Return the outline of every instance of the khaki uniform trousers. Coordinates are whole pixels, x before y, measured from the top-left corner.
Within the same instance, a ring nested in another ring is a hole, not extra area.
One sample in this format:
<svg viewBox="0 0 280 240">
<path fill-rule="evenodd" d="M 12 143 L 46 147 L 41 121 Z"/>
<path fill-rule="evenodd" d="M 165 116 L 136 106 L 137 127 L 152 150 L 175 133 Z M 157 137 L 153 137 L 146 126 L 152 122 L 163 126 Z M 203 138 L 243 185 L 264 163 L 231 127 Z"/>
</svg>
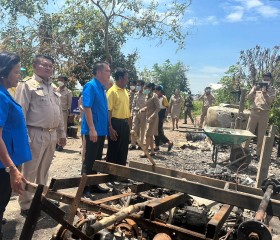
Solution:
<svg viewBox="0 0 280 240">
<path fill-rule="evenodd" d="M 64 110 L 62 111 L 63 113 L 64 126 L 64 130 L 67 136 L 67 131 L 68 121 L 69 111 L 68 110 Z"/>
<path fill-rule="evenodd" d="M 146 128 L 146 112 L 142 112 L 139 114 L 140 113 L 136 113 L 133 117 L 133 126 L 132 128 L 136 133 L 142 144 L 144 143 L 145 132 Z M 134 136 L 132 134 L 131 139 L 131 145 L 136 145 L 136 140 Z"/>
<path fill-rule="evenodd" d="M 30 144 L 32 155 L 32 160 L 23 164 L 22 169 L 23 176 L 29 181 L 34 183 L 46 185 L 48 180 L 48 174 L 51 163 L 54 155 L 57 139 L 57 135 L 56 130 L 51 131 L 51 132 L 43 130 L 40 128 L 28 127 L 28 133 L 31 141 Z M 34 195 L 26 190 L 22 195 L 19 196 L 19 204 L 21 209 L 25 210 L 30 208 L 31 202 Z"/>
<path fill-rule="evenodd" d="M 208 108 L 210 107 L 207 106 L 203 106 L 202 109 L 202 111 L 200 119 L 200 127 L 202 127 L 204 122 L 206 122 Z"/>
<path fill-rule="evenodd" d="M 265 135 L 269 119 L 269 111 L 260 110 L 256 110 L 252 109 L 248 120 L 247 129 L 248 130 L 254 134 L 257 127 L 257 146 L 256 153 L 259 157 L 261 152 L 262 147 L 263 139 Z M 249 147 L 250 140 L 247 140 L 245 144 L 245 148 L 248 149 Z"/>
</svg>

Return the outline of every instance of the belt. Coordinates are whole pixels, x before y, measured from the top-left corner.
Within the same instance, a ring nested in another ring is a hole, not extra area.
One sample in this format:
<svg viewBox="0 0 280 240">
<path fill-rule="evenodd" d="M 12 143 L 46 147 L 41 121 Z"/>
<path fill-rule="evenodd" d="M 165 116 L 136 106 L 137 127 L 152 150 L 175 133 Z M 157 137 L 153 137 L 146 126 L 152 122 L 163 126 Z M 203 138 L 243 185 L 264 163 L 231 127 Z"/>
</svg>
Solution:
<svg viewBox="0 0 280 240">
<path fill-rule="evenodd" d="M 256 112 L 261 112 L 265 110 L 255 109 L 251 109 Z"/>
<path fill-rule="evenodd" d="M 113 120 L 121 121 L 128 122 L 128 118 L 123 119 L 112 117 L 112 121 Z"/>
<path fill-rule="evenodd" d="M 33 126 L 27 125 L 28 128 L 33 128 L 38 129 L 45 132 L 52 132 L 56 130 L 56 128 L 45 128 Z"/>
</svg>

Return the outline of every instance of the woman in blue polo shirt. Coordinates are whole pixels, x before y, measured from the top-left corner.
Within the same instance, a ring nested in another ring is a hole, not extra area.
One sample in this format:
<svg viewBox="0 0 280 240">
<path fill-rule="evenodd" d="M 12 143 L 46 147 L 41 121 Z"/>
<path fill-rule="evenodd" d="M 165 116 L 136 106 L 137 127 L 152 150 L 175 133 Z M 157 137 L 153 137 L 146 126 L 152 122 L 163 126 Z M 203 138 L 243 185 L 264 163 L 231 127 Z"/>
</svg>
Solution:
<svg viewBox="0 0 280 240">
<path fill-rule="evenodd" d="M 21 106 L 17 104 L 7 90 L 12 87 L 16 87 L 21 77 L 20 66 L 20 57 L 14 53 L 2 52 L 0 54 L 0 197 L 0 240 L 2 240 L 2 227 L 3 215 L 10 198 L 12 191 L 21 194 L 24 190 L 23 184 L 27 181 L 16 167 L 27 161 L 31 160 L 31 153 L 28 139 L 28 135 L 23 112 Z"/>
</svg>

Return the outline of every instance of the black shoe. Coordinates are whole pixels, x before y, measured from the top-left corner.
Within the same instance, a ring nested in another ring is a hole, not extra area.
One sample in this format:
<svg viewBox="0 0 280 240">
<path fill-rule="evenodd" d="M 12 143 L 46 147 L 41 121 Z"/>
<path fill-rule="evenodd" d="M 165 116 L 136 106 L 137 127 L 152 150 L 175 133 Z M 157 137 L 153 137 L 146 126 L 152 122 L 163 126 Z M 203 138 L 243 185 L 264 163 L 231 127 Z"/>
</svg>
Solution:
<svg viewBox="0 0 280 240">
<path fill-rule="evenodd" d="M 137 149 L 139 150 L 143 150 L 142 149 L 139 145 Z"/>
<path fill-rule="evenodd" d="M 173 145 L 173 142 L 171 142 L 168 146 L 168 152 L 172 149 Z"/>
<path fill-rule="evenodd" d="M 96 185 L 94 185 L 90 187 L 90 193 L 108 193 L 109 191 L 109 189 L 101 188 L 103 187 Z"/>
<path fill-rule="evenodd" d="M 93 201 L 97 199 L 89 192 L 87 192 L 83 194 L 83 198 L 88 199 Z"/>
<path fill-rule="evenodd" d="M 1 224 L 3 225 L 7 223 L 7 219 L 6 218 L 2 218 L 2 220 Z"/>
<path fill-rule="evenodd" d="M 63 147 L 59 145 L 56 147 L 56 151 L 62 151 L 63 149 Z"/>
<path fill-rule="evenodd" d="M 136 146 L 135 145 L 131 145 L 129 148 L 129 150 L 136 150 Z"/>
</svg>

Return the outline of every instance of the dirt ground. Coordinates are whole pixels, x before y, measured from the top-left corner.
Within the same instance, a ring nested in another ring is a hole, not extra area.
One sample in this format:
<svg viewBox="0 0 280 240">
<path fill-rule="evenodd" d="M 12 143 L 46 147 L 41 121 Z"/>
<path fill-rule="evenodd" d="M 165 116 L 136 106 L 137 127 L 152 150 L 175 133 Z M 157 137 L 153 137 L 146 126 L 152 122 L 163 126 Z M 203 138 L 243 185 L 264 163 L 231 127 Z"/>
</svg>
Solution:
<svg viewBox="0 0 280 240">
<path fill-rule="evenodd" d="M 185 133 L 178 131 L 181 130 L 186 130 L 185 126 L 193 127 L 190 125 L 184 125 L 181 120 L 179 130 L 172 131 L 170 122 L 165 124 L 165 132 L 168 138 L 174 142 L 174 148 L 169 152 L 167 152 L 167 146 L 161 146 L 159 151 L 154 158 L 155 162 L 165 165 L 168 168 L 175 168 L 176 170 L 199 174 L 207 173 L 211 172 L 213 168 L 213 162 L 211 159 L 211 144 L 207 141 L 201 141 L 194 143 L 186 141 Z M 81 165 L 81 138 L 68 138 L 66 146 L 62 152 L 56 152 L 50 169 L 49 180 L 52 178 L 66 178 L 80 175 Z M 20 209 L 17 201 L 18 197 L 13 195 L 4 216 L 7 220 L 7 224 L 3 225 L 4 239 L 6 240 L 19 239 L 20 233 L 24 224 L 25 218 L 20 215 Z M 43 213 L 38 222 L 33 239 L 48 240 L 51 236 L 57 223 L 44 213 Z M 256 177 L 258 164 L 257 160 L 253 159 L 251 163 L 247 169 L 239 173 L 241 180 L 255 181 Z M 279 179 L 280 177 L 280 173 L 279 168 L 280 162 L 278 158 L 276 158 L 276 149 L 274 149 L 269 171 L 269 175 Z M 132 151 L 129 151 L 128 160 L 148 161 L 138 157 L 143 152 L 139 150 Z M 218 162 L 227 159 L 229 156 L 229 150 L 226 149 L 218 154 Z M 216 170 L 224 172 L 225 170 L 218 165 Z M 104 150 L 104 158 L 106 151 L 106 147 Z M 66 206 L 62 206 L 62 208 L 66 208 Z M 234 171 L 230 173 L 234 174 Z"/>
</svg>

